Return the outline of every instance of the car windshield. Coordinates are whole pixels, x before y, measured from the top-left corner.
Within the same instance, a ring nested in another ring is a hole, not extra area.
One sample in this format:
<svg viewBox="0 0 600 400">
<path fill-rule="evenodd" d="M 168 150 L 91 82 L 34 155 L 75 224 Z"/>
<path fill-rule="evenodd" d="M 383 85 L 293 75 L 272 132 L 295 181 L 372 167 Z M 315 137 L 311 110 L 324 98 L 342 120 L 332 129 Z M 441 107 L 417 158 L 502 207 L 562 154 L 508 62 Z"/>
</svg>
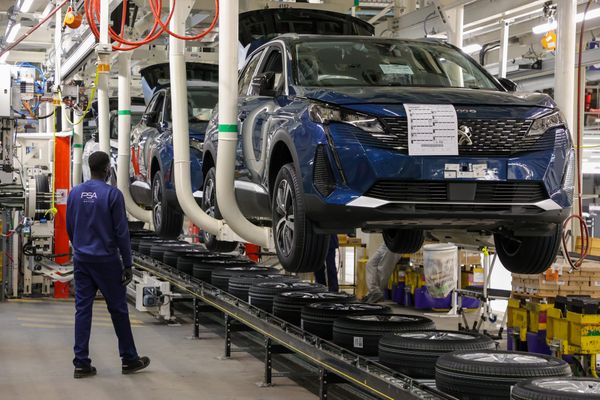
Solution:
<svg viewBox="0 0 600 400">
<path fill-rule="evenodd" d="M 389 86 L 462 88 L 498 90 L 496 84 L 468 58 L 460 52 L 441 43 L 392 40 L 383 40 L 357 39 L 349 40 L 340 39 L 331 41 L 310 41 L 297 44 L 295 54 L 297 83 L 302 86 L 330 87 L 351 86 Z"/>
<path fill-rule="evenodd" d="M 209 121 L 213 109 L 218 101 L 218 88 L 205 88 L 199 89 L 191 89 L 188 93 L 188 109 L 190 122 L 205 122 Z"/>
</svg>

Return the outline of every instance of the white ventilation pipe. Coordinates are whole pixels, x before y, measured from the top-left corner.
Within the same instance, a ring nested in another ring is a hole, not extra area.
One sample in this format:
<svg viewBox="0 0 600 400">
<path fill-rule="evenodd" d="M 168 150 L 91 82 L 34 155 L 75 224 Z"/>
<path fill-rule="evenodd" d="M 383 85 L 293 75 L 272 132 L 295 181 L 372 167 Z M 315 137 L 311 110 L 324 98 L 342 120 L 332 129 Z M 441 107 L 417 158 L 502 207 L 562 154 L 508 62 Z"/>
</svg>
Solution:
<svg viewBox="0 0 600 400">
<path fill-rule="evenodd" d="M 129 185 L 130 181 L 130 158 L 131 154 L 130 149 L 131 113 L 131 93 L 130 89 L 131 81 L 131 52 L 121 52 L 118 57 L 118 147 L 117 170 L 117 185 L 119 190 L 123 193 L 126 209 L 135 219 L 151 224 L 152 222 L 152 212 L 139 207 L 132 198 Z"/>
<path fill-rule="evenodd" d="M 218 149 L 216 172 L 216 191 L 219 208 L 228 225 L 246 241 L 268 248 L 272 247 L 270 229 L 254 225 L 243 215 L 238 206 L 235 195 L 234 182 L 235 165 L 238 134 L 237 102 L 238 98 L 238 47 L 234 44 L 238 44 L 239 16 L 239 0 L 225 0 L 221 2 L 219 28 L 220 41 L 219 52 L 219 126 Z"/>
<path fill-rule="evenodd" d="M 83 120 L 82 122 L 83 114 L 81 111 L 74 111 L 74 121 L 79 123 L 73 126 L 73 156 L 72 179 L 72 186 L 76 186 L 82 182 L 82 174 L 83 136 Z"/>
<path fill-rule="evenodd" d="M 98 126 L 99 148 L 102 151 L 110 155 L 110 124 L 109 87 L 110 53 L 112 47 L 109 39 L 108 28 L 110 15 L 109 14 L 109 4 L 110 0 L 100 0 L 100 28 L 99 43 L 97 46 L 99 72 L 97 93 L 98 103 Z"/>
<path fill-rule="evenodd" d="M 192 222 L 203 230 L 219 237 L 223 233 L 224 222 L 213 218 L 207 214 L 199 207 L 194 198 L 191 186 L 189 133 L 189 122 L 187 98 L 187 91 L 185 53 L 185 43 L 171 35 L 169 39 L 169 49 L 172 121 L 174 159 L 174 172 L 176 195 L 180 206 L 184 213 Z M 182 5 L 178 1 L 178 7 L 174 10 L 169 29 L 176 34 L 184 34 L 185 28 L 185 19 Z M 172 11 L 174 4 L 173 0 L 169 3 Z"/>
</svg>

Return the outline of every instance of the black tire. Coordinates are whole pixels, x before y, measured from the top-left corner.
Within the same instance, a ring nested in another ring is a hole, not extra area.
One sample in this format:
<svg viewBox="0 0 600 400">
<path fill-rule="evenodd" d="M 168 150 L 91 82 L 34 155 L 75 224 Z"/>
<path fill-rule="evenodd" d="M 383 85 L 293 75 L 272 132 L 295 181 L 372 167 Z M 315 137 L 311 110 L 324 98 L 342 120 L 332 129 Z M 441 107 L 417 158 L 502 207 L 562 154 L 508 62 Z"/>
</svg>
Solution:
<svg viewBox="0 0 600 400">
<path fill-rule="evenodd" d="M 435 329 L 435 323 L 430 319 L 422 316 L 398 314 L 393 314 L 379 315 L 358 315 L 341 318 L 336 320 L 333 325 L 333 342 L 358 354 L 369 356 L 377 356 L 379 341 L 384 334 L 409 330 L 428 330 Z"/>
<path fill-rule="evenodd" d="M 285 270 L 291 272 L 314 272 L 323 268 L 325 258 L 329 245 L 329 235 L 315 233 L 312 222 L 306 216 L 306 211 L 304 203 L 304 196 L 301 186 L 301 181 L 296 172 L 293 164 L 285 164 L 278 173 L 272 191 L 272 221 L 275 246 L 279 261 Z"/>
<path fill-rule="evenodd" d="M 518 383 L 512 390 L 511 396 L 511 400 L 600 400 L 600 380 L 593 378 L 543 378 Z"/>
<path fill-rule="evenodd" d="M 216 197 L 216 171 L 215 167 L 209 168 L 209 170 L 204 180 L 202 203 L 202 209 L 209 215 L 216 219 L 221 220 L 222 216 L 220 212 Z M 226 253 L 235 251 L 240 246 L 238 242 L 218 241 L 215 236 L 203 230 L 202 238 L 206 248 L 212 251 Z"/>
<path fill-rule="evenodd" d="M 198 255 L 193 263 L 193 276 L 198 279 L 210 283 L 211 281 L 212 272 L 217 269 L 240 266 L 248 266 L 255 265 L 251 260 L 236 258 L 232 256 L 215 254 L 208 253 L 208 254 Z"/>
<path fill-rule="evenodd" d="M 36 194 L 50 194 L 50 186 L 48 176 L 44 175 L 35 175 Z M 37 213 L 33 216 L 35 220 L 46 219 L 49 217 L 44 213 L 51 208 L 51 202 L 44 200 L 36 200 L 36 209 L 45 211 Z"/>
<path fill-rule="evenodd" d="M 273 300 L 279 293 L 296 291 L 309 292 L 327 292 L 327 287 L 323 285 L 307 282 L 291 282 L 275 281 L 273 282 L 264 282 L 255 284 L 249 289 L 248 302 L 252 305 L 270 313 L 273 313 Z"/>
<path fill-rule="evenodd" d="M 273 314 L 282 319 L 297 326 L 301 326 L 301 316 L 302 308 L 306 305 L 314 303 L 334 302 L 335 303 L 347 303 L 356 301 L 355 296 L 344 292 L 326 292 L 322 293 L 300 292 L 285 292 L 277 295 L 273 301 Z"/>
<path fill-rule="evenodd" d="M 278 269 L 252 264 L 215 269 L 211 275 L 211 284 L 216 287 L 224 291 L 228 290 L 229 281 L 232 277 L 241 275 L 262 274 L 274 274 L 278 273 Z"/>
<path fill-rule="evenodd" d="M 301 328 L 326 340 L 331 340 L 333 335 L 333 324 L 336 319 L 351 315 L 372 314 L 385 314 L 391 312 L 391 308 L 387 306 L 377 304 L 359 303 L 314 303 L 303 307 L 301 314 Z"/>
<path fill-rule="evenodd" d="M 494 234 L 495 247 L 499 258 L 503 266 L 509 271 L 513 273 L 526 274 L 538 274 L 543 272 L 549 268 L 555 260 L 562 238 L 562 227 L 558 225 L 549 232 L 547 236 L 523 237 L 517 237 L 511 238 L 498 234 Z"/>
<path fill-rule="evenodd" d="M 229 280 L 227 291 L 241 300 L 248 303 L 248 296 L 249 290 L 253 285 L 264 282 L 270 281 L 293 282 L 299 282 L 298 278 L 293 276 L 281 274 L 241 274 L 243 275 L 232 276 Z"/>
<path fill-rule="evenodd" d="M 417 252 L 423 245 L 425 237 L 423 230 L 417 229 L 387 229 L 382 231 L 382 236 L 387 248 L 394 253 L 403 254 L 409 254 Z"/>
<path fill-rule="evenodd" d="M 541 377 L 567 377 L 572 375 L 569 365 L 563 360 L 546 355 L 521 352 L 514 352 L 495 350 L 477 350 L 473 351 L 460 351 L 439 356 L 436 366 L 436 386 L 439 390 L 463 400 L 504 400 L 510 398 L 511 386 L 525 380 Z"/>
<path fill-rule="evenodd" d="M 165 186 L 161 171 L 157 171 L 154 175 L 152 181 L 152 200 L 153 204 L 152 208 L 152 212 L 154 228 L 155 233 L 161 237 L 166 238 L 176 238 L 181 234 L 183 227 L 183 215 L 169 206 L 165 197 Z"/>
<path fill-rule="evenodd" d="M 431 379 L 435 378 L 435 364 L 440 355 L 461 350 L 492 350 L 496 348 L 495 342 L 487 336 L 477 333 L 433 330 L 398 332 L 384 335 L 379 342 L 379 362 L 399 372 L 414 378 L 422 378 Z"/>
</svg>

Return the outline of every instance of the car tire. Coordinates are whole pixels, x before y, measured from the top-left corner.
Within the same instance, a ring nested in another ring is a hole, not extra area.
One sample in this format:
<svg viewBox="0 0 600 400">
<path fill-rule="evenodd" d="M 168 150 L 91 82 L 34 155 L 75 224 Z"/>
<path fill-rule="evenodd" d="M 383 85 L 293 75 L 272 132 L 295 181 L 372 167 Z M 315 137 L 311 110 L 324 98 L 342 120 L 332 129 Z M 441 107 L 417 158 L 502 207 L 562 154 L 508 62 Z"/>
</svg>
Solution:
<svg viewBox="0 0 600 400">
<path fill-rule="evenodd" d="M 216 171 L 215 167 L 209 168 L 209 170 L 204 180 L 202 202 L 202 208 L 207 214 L 216 219 L 221 220 L 223 219 L 219 209 L 216 197 Z M 215 238 L 217 237 L 203 230 L 203 242 L 207 249 L 216 252 L 226 253 L 235 251 L 238 247 L 240 243 L 236 242 L 220 241 Z"/>
<path fill-rule="evenodd" d="M 502 265 L 509 271 L 513 273 L 526 274 L 538 274 L 543 272 L 549 268 L 555 260 L 562 238 L 562 227 L 558 225 L 546 236 L 518 237 L 510 238 L 500 234 L 494 234 L 494 240 L 497 254 Z"/>
<path fill-rule="evenodd" d="M 595 378 L 587 378 L 547 378 L 530 380 L 521 382 L 514 386 L 511 393 L 511 400 L 600 400 L 600 381 Z"/>
<path fill-rule="evenodd" d="M 384 335 L 379 342 L 379 359 L 380 363 L 412 378 L 429 379 L 435 379 L 435 365 L 438 358 L 444 354 L 462 350 L 492 350 L 496 348 L 495 342 L 487 336 L 478 333 L 435 330 L 424 330 L 420 331 L 414 331 L 398 332 Z"/>
<path fill-rule="evenodd" d="M 254 264 L 247 264 L 247 265 L 227 267 L 228 268 L 221 268 L 213 270 L 211 277 L 211 285 L 212 285 L 224 291 L 227 291 L 229 286 L 229 280 L 233 277 L 241 275 L 262 274 L 276 274 L 278 271 L 274 268 L 262 266 Z"/>
<path fill-rule="evenodd" d="M 435 323 L 430 319 L 422 316 L 398 314 L 370 315 L 361 315 L 349 316 L 335 320 L 333 326 L 333 341 L 338 345 L 346 348 L 358 354 L 368 356 L 378 356 L 378 351 L 379 341 L 384 334 L 394 332 L 398 332 L 408 330 L 428 330 L 435 329 Z"/>
<path fill-rule="evenodd" d="M 240 275 L 234 276 L 229 279 L 227 291 L 244 302 L 248 302 L 248 296 L 250 288 L 254 285 L 259 283 L 271 281 L 292 282 L 299 282 L 298 278 L 290 275 L 278 274 L 244 274 Z"/>
<path fill-rule="evenodd" d="M 312 222 L 307 218 L 301 183 L 293 164 L 286 164 L 278 172 L 272 192 L 272 221 L 275 246 L 279 261 L 286 271 L 297 273 L 318 271 L 323 268 L 324 262 L 329 245 L 329 235 L 315 233 Z"/>
<path fill-rule="evenodd" d="M 322 293 L 300 292 L 285 292 L 275 296 L 273 303 L 273 314 L 281 319 L 298 326 L 301 326 L 301 316 L 302 308 L 308 304 L 329 302 L 332 303 L 347 303 L 356 301 L 355 296 L 344 292 L 326 292 Z"/>
<path fill-rule="evenodd" d="M 387 229 L 382 232 L 383 239 L 388 249 L 394 253 L 403 254 L 409 254 L 417 252 L 423 246 L 424 240 L 424 231 L 417 229 Z"/>
<path fill-rule="evenodd" d="M 391 308 L 380 304 L 356 303 L 314 303 L 303 307 L 301 314 L 301 328 L 326 340 L 331 340 L 333 335 L 332 333 L 334 321 L 339 318 L 351 315 L 378 314 L 383 314 L 391 312 Z"/>
<path fill-rule="evenodd" d="M 459 351 L 443 355 L 438 358 L 436 365 L 436 389 L 464 400 L 504 400 L 510 398 L 511 387 L 522 381 L 534 378 L 551 377 L 571 377 L 571 369 L 566 361 L 551 356 L 540 354 L 494 350 L 476 350 L 474 351 Z"/>
<path fill-rule="evenodd" d="M 161 237 L 166 238 L 176 238 L 181 234 L 183 226 L 183 215 L 169 206 L 165 198 L 165 192 L 166 190 L 163 177 L 161 172 L 157 171 L 154 175 L 152 181 L 152 214 L 155 233 Z"/>
<path fill-rule="evenodd" d="M 248 299 L 248 303 L 272 314 L 274 298 L 280 293 L 297 291 L 318 293 L 319 292 L 327 292 L 327 287 L 323 285 L 307 282 L 301 282 L 270 281 L 254 284 L 249 290 Z"/>
</svg>

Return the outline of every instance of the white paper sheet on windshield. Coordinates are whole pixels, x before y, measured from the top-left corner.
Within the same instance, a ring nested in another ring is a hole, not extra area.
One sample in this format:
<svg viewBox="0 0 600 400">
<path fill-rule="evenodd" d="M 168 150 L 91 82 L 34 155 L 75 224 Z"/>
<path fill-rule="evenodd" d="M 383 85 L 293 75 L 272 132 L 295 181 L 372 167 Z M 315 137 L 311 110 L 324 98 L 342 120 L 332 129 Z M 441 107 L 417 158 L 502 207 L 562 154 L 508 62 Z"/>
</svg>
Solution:
<svg viewBox="0 0 600 400">
<path fill-rule="evenodd" d="M 437 155 L 458 155 L 458 128 L 457 115 L 455 109 L 452 105 L 420 104 L 403 104 L 407 114 L 408 130 L 408 135 L 409 155 L 418 155 L 422 156 Z"/>
</svg>

